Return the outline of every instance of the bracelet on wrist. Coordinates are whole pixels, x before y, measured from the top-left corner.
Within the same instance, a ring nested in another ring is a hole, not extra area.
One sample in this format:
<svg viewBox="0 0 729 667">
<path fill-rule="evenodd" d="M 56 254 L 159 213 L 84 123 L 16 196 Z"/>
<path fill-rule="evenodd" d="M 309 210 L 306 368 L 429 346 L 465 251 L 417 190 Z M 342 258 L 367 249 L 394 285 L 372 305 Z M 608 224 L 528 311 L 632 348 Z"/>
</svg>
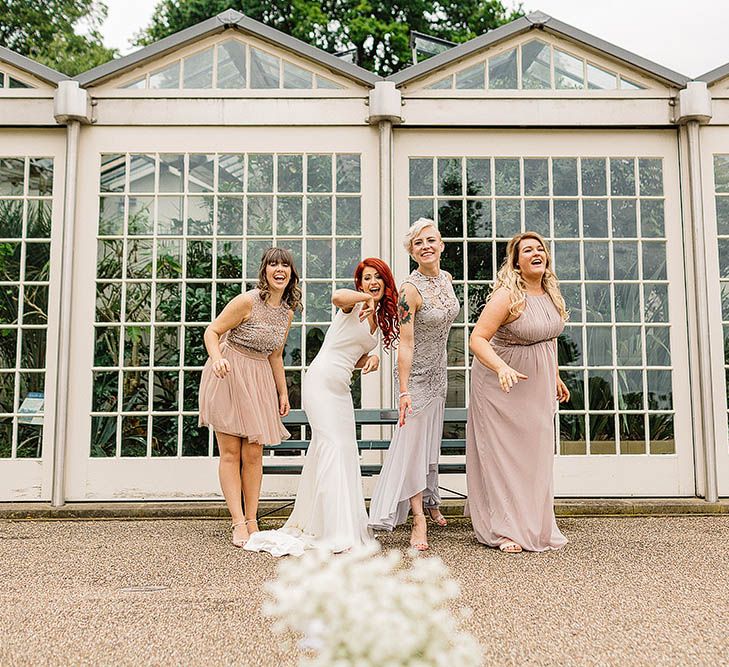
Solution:
<svg viewBox="0 0 729 667">
<path fill-rule="evenodd" d="M 410 392 L 409 391 L 399 392 L 399 398 L 401 398 L 405 396 L 410 396 Z"/>
</svg>

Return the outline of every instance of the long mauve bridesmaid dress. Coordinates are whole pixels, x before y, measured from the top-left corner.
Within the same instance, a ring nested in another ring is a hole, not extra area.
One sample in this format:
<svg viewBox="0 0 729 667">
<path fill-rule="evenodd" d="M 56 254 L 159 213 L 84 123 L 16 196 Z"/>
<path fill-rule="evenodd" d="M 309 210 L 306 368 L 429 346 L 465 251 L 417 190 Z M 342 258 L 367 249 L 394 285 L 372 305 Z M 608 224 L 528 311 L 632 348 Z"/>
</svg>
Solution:
<svg viewBox="0 0 729 667">
<path fill-rule="evenodd" d="M 548 294 L 538 296 L 527 296 L 525 309 L 518 319 L 499 328 L 491 341 L 493 348 L 505 363 L 529 377 L 514 386 L 508 394 L 500 388 L 497 375 L 474 358 L 472 371 L 466 447 L 466 468 L 468 495 L 465 513 L 471 517 L 477 540 L 493 548 L 512 540 L 531 552 L 562 548 L 567 542 L 555 523 L 553 504 L 554 418 L 556 407 L 556 383 L 557 363 L 555 339 L 563 330 L 564 322 Z"/>
</svg>

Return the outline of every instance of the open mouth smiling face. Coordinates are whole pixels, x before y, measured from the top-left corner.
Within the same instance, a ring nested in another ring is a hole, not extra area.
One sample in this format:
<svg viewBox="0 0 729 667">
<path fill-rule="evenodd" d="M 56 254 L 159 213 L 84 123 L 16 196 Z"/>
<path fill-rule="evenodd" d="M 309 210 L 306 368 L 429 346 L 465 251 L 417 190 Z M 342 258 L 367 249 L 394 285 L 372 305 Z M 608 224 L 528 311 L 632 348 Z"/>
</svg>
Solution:
<svg viewBox="0 0 729 667">
<path fill-rule="evenodd" d="M 518 264 L 523 274 L 543 274 L 547 267 L 547 259 L 546 252 L 542 244 L 535 240 L 531 239 L 526 239 L 520 243 Z"/>
<path fill-rule="evenodd" d="M 267 279 L 270 285 L 275 288 L 281 290 L 285 289 L 290 279 L 291 274 L 291 270 L 289 266 L 279 262 L 280 263 L 269 264 L 267 267 Z"/>
<path fill-rule="evenodd" d="M 361 291 L 362 291 L 372 296 L 377 303 L 384 296 L 384 282 L 377 271 L 371 268 L 367 267 L 362 274 L 361 285 Z"/>
<path fill-rule="evenodd" d="M 437 263 L 440 259 L 444 245 L 439 233 L 432 227 L 426 227 L 416 238 L 412 240 L 411 249 L 411 254 L 416 261 L 420 264 L 429 265 Z"/>
</svg>

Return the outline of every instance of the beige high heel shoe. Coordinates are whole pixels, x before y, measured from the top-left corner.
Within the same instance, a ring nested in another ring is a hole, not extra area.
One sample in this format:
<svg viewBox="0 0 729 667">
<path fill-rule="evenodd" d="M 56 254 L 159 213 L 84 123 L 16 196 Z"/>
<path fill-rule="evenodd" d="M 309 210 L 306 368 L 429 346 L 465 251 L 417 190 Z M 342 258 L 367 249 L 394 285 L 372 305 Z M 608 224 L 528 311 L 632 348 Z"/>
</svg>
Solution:
<svg viewBox="0 0 729 667">
<path fill-rule="evenodd" d="M 414 541 L 411 532 L 410 546 L 418 551 L 425 551 L 429 549 L 428 541 Z M 425 521 L 425 514 L 421 513 L 417 514 L 413 513 L 413 530 L 414 528 L 414 521 L 416 517 L 422 517 Z M 427 529 L 427 521 L 426 523 L 426 531 Z"/>
<path fill-rule="evenodd" d="M 243 547 L 249 538 L 248 534 L 244 539 L 240 540 L 236 540 L 234 536 L 235 534 L 235 529 L 242 526 L 246 526 L 247 521 L 240 521 L 232 523 L 231 527 L 233 531 L 233 535 L 231 541 L 233 546 L 237 548 Z"/>
</svg>

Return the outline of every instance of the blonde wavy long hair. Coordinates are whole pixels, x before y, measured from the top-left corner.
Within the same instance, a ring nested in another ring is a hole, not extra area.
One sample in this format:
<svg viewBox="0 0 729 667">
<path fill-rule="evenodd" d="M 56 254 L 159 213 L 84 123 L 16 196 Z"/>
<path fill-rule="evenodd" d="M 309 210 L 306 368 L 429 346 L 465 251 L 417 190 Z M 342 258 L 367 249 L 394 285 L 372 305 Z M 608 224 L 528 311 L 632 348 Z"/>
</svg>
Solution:
<svg viewBox="0 0 729 667">
<path fill-rule="evenodd" d="M 543 246 L 546 257 L 546 266 L 541 283 L 544 290 L 548 295 L 562 318 L 567 321 L 569 314 L 565 301 L 561 293 L 558 279 L 552 268 L 552 260 L 548 245 L 538 233 L 531 231 L 527 231 L 516 235 L 508 242 L 506 258 L 498 271 L 494 289 L 489 295 L 487 302 L 495 290 L 501 287 L 505 288 L 510 293 L 510 306 L 509 311 L 512 316 L 519 316 L 524 308 L 526 299 L 526 284 L 521 274 L 518 263 L 520 242 L 526 239 L 535 240 Z"/>
</svg>

